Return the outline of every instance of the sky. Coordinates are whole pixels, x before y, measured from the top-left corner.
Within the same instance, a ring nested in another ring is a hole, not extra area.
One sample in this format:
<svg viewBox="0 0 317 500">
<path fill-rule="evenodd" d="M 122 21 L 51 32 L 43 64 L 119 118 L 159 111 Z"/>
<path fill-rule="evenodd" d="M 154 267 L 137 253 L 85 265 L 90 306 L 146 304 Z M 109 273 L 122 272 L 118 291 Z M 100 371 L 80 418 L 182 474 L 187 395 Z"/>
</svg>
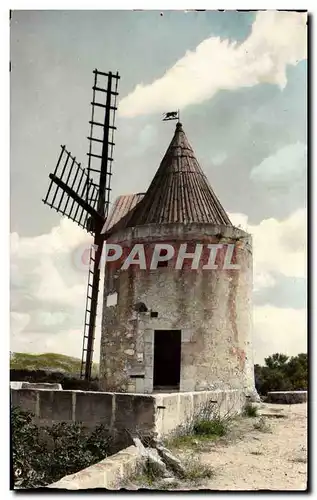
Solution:
<svg viewBox="0 0 317 500">
<path fill-rule="evenodd" d="M 307 86 L 307 31 L 305 14 L 279 11 L 248 12 L 141 11 L 12 11 L 10 48 L 11 68 L 10 108 L 11 244 L 11 350 L 17 352 L 56 352 L 81 357 L 87 271 L 78 265 L 78 255 L 92 239 L 71 221 L 62 218 L 42 203 L 48 187 L 48 174 L 54 170 L 62 143 L 85 165 L 87 161 L 89 124 L 94 70 L 120 72 L 119 107 L 117 114 L 112 189 L 112 201 L 119 195 L 145 191 L 156 171 L 174 132 L 175 122 L 162 122 L 162 113 L 179 108 L 184 129 L 199 162 L 232 222 L 252 234 L 254 251 L 254 282 L 253 307 L 255 361 L 261 363 L 265 357 L 277 351 L 293 355 L 307 350 L 306 307 Z M 95 357 L 98 362 L 101 314 L 99 310 Z"/>
</svg>

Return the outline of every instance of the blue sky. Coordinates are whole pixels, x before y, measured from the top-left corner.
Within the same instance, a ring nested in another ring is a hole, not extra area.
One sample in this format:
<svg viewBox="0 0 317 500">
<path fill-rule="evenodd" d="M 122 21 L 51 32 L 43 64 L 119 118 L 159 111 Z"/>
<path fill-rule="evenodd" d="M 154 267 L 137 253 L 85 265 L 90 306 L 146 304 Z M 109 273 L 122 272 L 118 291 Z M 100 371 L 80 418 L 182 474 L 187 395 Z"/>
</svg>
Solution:
<svg viewBox="0 0 317 500">
<path fill-rule="evenodd" d="M 113 183 L 113 198 L 119 194 L 144 191 L 155 173 L 172 136 L 175 123 L 161 122 L 162 112 L 180 108 L 184 129 L 200 163 L 217 195 L 235 223 L 240 223 L 254 235 L 255 282 L 254 299 L 255 349 L 259 359 L 276 350 L 295 354 L 306 349 L 306 256 L 307 95 L 306 28 L 302 15 L 282 12 L 188 12 L 124 11 L 13 11 L 11 24 L 11 214 L 12 350 L 44 352 L 50 350 L 80 355 L 86 276 L 73 267 L 72 255 L 76 246 L 88 240 L 86 236 L 40 202 L 47 189 L 49 172 L 54 168 L 61 144 L 65 144 L 84 165 L 86 159 L 93 69 L 118 71 L 121 75 Z M 62 291 L 59 298 L 49 291 L 58 286 Z"/>
</svg>

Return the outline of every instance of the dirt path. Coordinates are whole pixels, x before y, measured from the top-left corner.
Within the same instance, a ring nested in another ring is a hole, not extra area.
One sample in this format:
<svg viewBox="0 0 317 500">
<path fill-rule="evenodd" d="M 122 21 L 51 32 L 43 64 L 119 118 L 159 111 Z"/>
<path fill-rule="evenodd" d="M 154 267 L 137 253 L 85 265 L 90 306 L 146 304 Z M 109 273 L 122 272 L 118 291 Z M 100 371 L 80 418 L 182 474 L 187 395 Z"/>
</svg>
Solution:
<svg viewBox="0 0 317 500">
<path fill-rule="evenodd" d="M 271 427 L 271 432 L 262 432 L 255 429 L 245 435 L 242 440 L 225 446 L 221 445 L 213 447 L 207 452 L 203 452 L 199 455 L 203 463 L 212 467 L 215 473 L 214 477 L 203 482 L 199 487 L 214 490 L 305 490 L 307 485 L 307 404 L 289 405 L 268 405 L 263 405 L 262 413 L 271 413 L 284 414 L 286 418 L 264 417 Z"/>
<path fill-rule="evenodd" d="M 176 478 L 171 480 L 154 479 L 147 483 L 144 474 L 127 483 L 125 487 L 133 490 L 141 488 L 160 490 L 188 490 L 193 491 L 198 489 L 235 491 L 248 490 L 257 490 L 302 491 L 307 489 L 307 404 L 281 405 L 259 404 L 258 408 L 259 414 L 256 418 L 241 417 L 232 421 L 225 437 L 214 440 L 205 440 L 201 441 L 193 439 L 188 446 L 175 443 L 171 448 L 172 452 L 182 460 L 183 464 L 188 464 L 193 472 L 185 479 L 181 480 Z"/>
</svg>

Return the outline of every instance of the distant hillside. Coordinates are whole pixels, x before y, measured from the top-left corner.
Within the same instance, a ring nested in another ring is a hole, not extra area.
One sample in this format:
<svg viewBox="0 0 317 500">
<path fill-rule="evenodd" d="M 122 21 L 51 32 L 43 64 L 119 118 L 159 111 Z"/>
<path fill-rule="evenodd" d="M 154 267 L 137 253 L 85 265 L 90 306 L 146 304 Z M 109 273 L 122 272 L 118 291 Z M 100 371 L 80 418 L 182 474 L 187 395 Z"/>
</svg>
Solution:
<svg viewBox="0 0 317 500">
<path fill-rule="evenodd" d="M 10 368 L 17 370 L 39 370 L 60 372 L 74 376 L 78 376 L 80 374 L 81 360 L 77 358 L 55 353 L 34 354 L 24 353 L 11 353 L 10 360 Z M 98 364 L 94 363 L 92 370 L 92 375 L 97 377 L 99 368 Z"/>
</svg>

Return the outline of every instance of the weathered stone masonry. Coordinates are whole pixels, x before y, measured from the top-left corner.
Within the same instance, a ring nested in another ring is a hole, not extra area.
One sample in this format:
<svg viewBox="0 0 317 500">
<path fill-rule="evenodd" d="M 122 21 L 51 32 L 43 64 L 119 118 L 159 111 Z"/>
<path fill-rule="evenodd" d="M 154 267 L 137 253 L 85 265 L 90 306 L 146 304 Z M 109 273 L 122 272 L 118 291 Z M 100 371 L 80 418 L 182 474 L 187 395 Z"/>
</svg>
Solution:
<svg viewBox="0 0 317 500">
<path fill-rule="evenodd" d="M 153 335 L 155 330 L 181 329 L 182 333 L 181 358 L 181 378 L 180 391 L 239 388 L 253 389 L 253 364 L 250 338 L 252 326 L 251 316 L 252 252 L 250 237 L 239 229 L 204 224 L 188 225 L 175 224 L 171 225 L 152 225 L 126 230 L 112 237 L 108 241 L 132 247 L 135 243 L 146 242 L 150 253 L 155 242 L 173 241 L 173 245 L 197 240 L 204 243 L 233 243 L 240 246 L 236 251 L 236 262 L 241 269 L 227 270 L 208 270 L 172 269 L 175 262 L 171 260 L 168 267 L 155 270 L 140 270 L 136 265 L 120 272 L 116 280 L 117 305 L 106 308 L 102 329 L 103 333 L 101 347 L 101 377 L 104 390 L 116 390 L 151 393 L 153 389 Z M 157 318 L 150 317 L 150 313 L 136 313 L 133 306 L 138 302 L 144 302 L 148 309 L 159 313 Z M 113 279 L 113 271 L 109 265 L 105 288 L 105 297 L 110 292 L 107 288 Z M 144 378 L 131 379 L 131 375 L 144 375 Z"/>
<path fill-rule="evenodd" d="M 135 265 L 120 271 L 117 266 L 107 265 L 105 282 L 100 364 L 100 377 L 103 390 L 142 393 L 153 393 L 154 330 L 181 330 L 181 352 L 180 391 L 191 391 L 239 389 L 248 394 L 254 393 L 254 383 L 252 341 L 252 245 L 251 236 L 239 229 L 233 227 L 200 168 L 180 124 L 178 123 L 174 137 L 157 173 L 143 199 L 119 219 L 109 231 L 107 242 L 120 244 L 127 251 L 138 243 L 144 243 L 147 262 L 150 262 L 155 243 L 170 243 L 177 249 L 183 242 L 188 245 L 187 252 L 194 248 L 196 243 L 209 244 L 235 244 L 233 262 L 239 265 L 241 269 L 227 269 L 207 270 L 201 268 L 205 262 L 203 258 L 197 270 L 190 269 L 186 262 L 181 270 L 175 270 L 175 257 L 164 267 L 153 270 L 141 270 Z M 141 301 L 147 306 L 147 312 L 136 312 L 135 305 Z M 118 293 L 116 305 L 109 306 L 109 296 L 114 292 Z M 219 250 L 216 263 L 220 263 L 224 256 L 224 250 Z M 157 317 L 152 317 L 151 312 L 157 313 Z"/>
</svg>

